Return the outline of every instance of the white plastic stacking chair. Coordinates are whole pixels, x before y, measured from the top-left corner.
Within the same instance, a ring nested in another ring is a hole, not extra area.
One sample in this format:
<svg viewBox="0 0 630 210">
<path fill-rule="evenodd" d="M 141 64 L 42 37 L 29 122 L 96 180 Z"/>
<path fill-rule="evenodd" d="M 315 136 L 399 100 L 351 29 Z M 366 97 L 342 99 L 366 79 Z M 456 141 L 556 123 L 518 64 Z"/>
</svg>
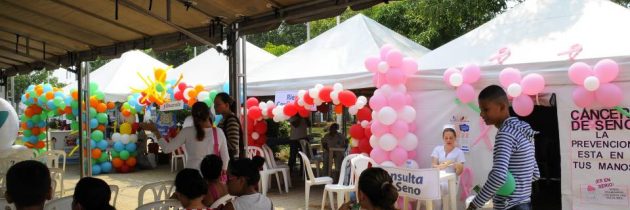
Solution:
<svg viewBox="0 0 630 210">
<path fill-rule="evenodd" d="M 46 203 L 44 207 L 44 210 L 65 210 L 72 209 L 73 196 L 67 196 L 65 197 L 59 198 L 51 200 Z"/>
<path fill-rule="evenodd" d="M 494 207 L 492 199 L 491 199 L 487 202 L 480 208 L 478 209 L 493 209 Z M 472 195 L 467 198 L 466 197 L 465 203 L 465 207 L 468 207 L 473 200 L 474 200 L 475 196 L 473 195 Z"/>
<path fill-rule="evenodd" d="M 49 169 L 51 173 L 51 178 L 58 181 L 60 189 L 59 197 L 63 197 L 64 193 L 64 179 L 66 160 L 66 152 L 61 150 L 49 150 L 40 155 L 38 159 L 46 164 Z"/>
<path fill-rule="evenodd" d="M 178 162 L 181 158 L 183 164 L 183 168 L 187 167 L 186 166 L 187 156 L 185 147 L 183 145 L 171 153 L 171 172 L 177 171 L 178 167 Z"/>
<path fill-rule="evenodd" d="M 306 153 L 309 158 L 310 162 L 311 163 L 315 165 L 317 177 L 318 176 L 320 175 L 320 169 L 323 164 L 323 159 L 321 155 L 313 155 L 312 150 L 312 149 L 309 142 L 303 139 L 299 141 L 301 142 L 300 143 L 302 151 Z M 302 167 L 311 167 L 310 163 L 309 165 L 305 165 Z"/>
<path fill-rule="evenodd" d="M 119 193 L 119 187 L 116 185 L 109 185 L 112 195 L 110 201 L 112 206 L 115 207 L 116 205 L 117 197 Z"/>
<path fill-rule="evenodd" d="M 156 201 L 142 205 L 135 209 L 138 210 L 169 210 L 173 209 L 174 210 L 178 210 L 182 208 L 181 204 L 178 200 L 172 199 L 168 199 L 166 200 L 162 200 Z"/>
<path fill-rule="evenodd" d="M 289 193 L 289 187 L 291 187 L 290 174 L 290 170 L 288 166 L 286 165 L 282 165 L 280 166 L 276 164 L 276 161 L 272 150 L 267 145 L 263 145 L 262 149 L 265 153 L 265 158 L 267 162 L 271 169 L 275 170 L 279 170 L 282 174 L 284 180 L 285 188 L 285 192 Z"/>
<path fill-rule="evenodd" d="M 16 210 L 16 208 L 13 204 L 9 204 L 5 198 L 3 197 L 5 196 L 0 196 L 0 209 L 5 210 Z"/>
<path fill-rule="evenodd" d="M 279 192 L 282 193 L 282 189 L 280 185 L 280 181 L 279 176 L 281 172 L 280 170 L 271 169 L 268 165 L 266 159 L 263 165 L 263 169 L 260 173 L 260 183 L 263 196 L 264 194 L 265 196 L 269 187 L 269 179 L 271 175 L 275 175 L 278 188 Z M 256 156 L 259 156 L 265 158 L 265 153 L 261 148 L 253 146 L 247 146 L 247 156 L 248 158 L 252 158 Z"/>
<path fill-rule="evenodd" d="M 311 167 L 304 167 L 305 173 L 307 174 L 307 178 L 305 180 L 305 210 L 308 210 L 309 203 L 310 189 L 311 186 L 320 185 L 332 184 L 333 183 L 333 179 L 332 178 L 327 176 L 323 177 L 315 177 L 314 175 Z M 310 166 L 310 161 L 307 156 L 303 152 L 299 152 L 300 157 L 301 156 L 304 166 Z"/>
<path fill-rule="evenodd" d="M 153 196 L 153 200 L 150 202 L 156 201 L 165 200 L 169 199 L 172 193 L 175 192 L 175 188 L 174 181 L 162 181 L 158 182 L 152 183 L 144 185 L 140 189 L 138 195 L 138 206 L 142 206 L 144 203 L 144 198 L 145 192 L 149 190 L 151 191 Z"/>
<path fill-rule="evenodd" d="M 220 206 L 226 204 L 226 203 L 234 198 L 235 197 L 228 194 L 227 194 L 225 195 L 214 202 L 210 207 L 212 209 L 218 208 Z"/>
<path fill-rule="evenodd" d="M 326 184 L 324 190 L 322 200 L 322 205 L 321 209 L 323 210 L 325 205 L 326 196 L 328 195 L 330 203 L 330 207 L 334 210 L 339 208 L 343 203 L 346 196 L 348 196 L 349 192 L 355 191 L 355 186 L 352 180 L 352 174 L 350 180 L 346 180 L 345 171 L 348 164 L 354 156 L 355 158 L 359 154 L 350 154 L 344 158 L 341 166 L 339 178 L 337 184 Z M 336 209 L 334 205 L 333 200 L 334 193 L 337 193 L 337 204 Z M 346 181 L 348 181 L 349 185 L 345 185 Z"/>
</svg>

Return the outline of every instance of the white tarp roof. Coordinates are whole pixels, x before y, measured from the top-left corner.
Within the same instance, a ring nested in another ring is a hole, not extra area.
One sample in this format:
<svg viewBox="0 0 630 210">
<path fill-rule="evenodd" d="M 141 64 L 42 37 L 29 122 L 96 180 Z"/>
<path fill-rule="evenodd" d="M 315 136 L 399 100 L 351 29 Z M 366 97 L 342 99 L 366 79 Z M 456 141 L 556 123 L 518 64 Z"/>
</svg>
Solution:
<svg viewBox="0 0 630 210">
<path fill-rule="evenodd" d="M 148 77 L 155 80 L 153 68 L 165 68 L 168 66 L 139 50 L 134 50 L 122 54 L 120 58 L 112 60 L 98 69 L 90 73 L 90 81 L 99 85 L 99 89 L 105 93 L 105 101 L 126 101 L 128 96 L 132 94 L 131 87 L 138 89 L 142 89 L 146 88 L 146 85 L 138 75 L 139 72 L 144 78 Z M 76 87 L 76 81 L 64 88 L 68 90 Z"/>
<path fill-rule="evenodd" d="M 344 87 L 352 89 L 372 87 L 372 73 L 367 71 L 364 66 L 364 60 L 369 56 L 379 55 L 380 47 L 385 44 L 391 44 L 400 50 L 406 55 L 415 58 L 419 58 L 430 51 L 426 48 L 393 31 L 362 14 L 359 14 L 279 57 L 273 61 L 264 65 L 247 75 L 247 94 L 251 96 L 274 95 L 275 91 L 284 90 L 295 90 L 311 88 L 316 84 L 332 85 L 337 82 L 342 83 Z"/>
<path fill-rule="evenodd" d="M 183 76 L 183 82 L 190 85 L 202 84 L 207 88 L 216 89 L 228 81 L 229 75 L 229 64 L 227 56 L 220 54 L 215 49 L 209 49 L 181 65 L 172 71 L 168 73 L 168 78 L 173 79 L 179 78 L 180 72 Z M 246 41 L 246 68 L 248 69 L 247 73 L 252 73 L 252 70 L 276 58 L 277 57 L 260 48 Z"/>
<path fill-rule="evenodd" d="M 558 56 L 558 53 L 568 50 L 573 44 L 579 44 L 583 46 L 583 50 L 575 59 L 582 59 L 612 57 L 630 54 L 630 42 L 627 41 L 630 36 L 630 10 L 609 1 L 595 0 L 530 0 L 518 5 L 477 28 L 454 40 L 436 49 L 419 59 L 421 70 L 445 69 L 451 67 L 459 67 L 472 63 L 484 66 L 496 64 L 488 59 L 502 48 L 507 47 L 511 52 L 511 56 L 505 61 L 503 65 L 566 61 L 568 56 Z"/>
<path fill-rule="evenodd" d="M 67 70 L 63 68 L 61 68 L 54 70 L 52 73 L 52 77 L 58 78 L 57 79 L 59 83 L 68 84 L 72 83 L 76 81 L 76 74 Z"/>
</svg>

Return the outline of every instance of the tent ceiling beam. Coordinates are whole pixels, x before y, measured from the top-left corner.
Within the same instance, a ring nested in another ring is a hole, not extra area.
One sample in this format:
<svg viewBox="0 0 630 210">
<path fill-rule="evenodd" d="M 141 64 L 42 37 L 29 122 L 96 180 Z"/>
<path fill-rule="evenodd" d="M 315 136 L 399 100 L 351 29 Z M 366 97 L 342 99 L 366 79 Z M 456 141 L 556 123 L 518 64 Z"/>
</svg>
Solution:
<svg viewBox="0 0 630 210">
<path fill-rule="evenodd" d="M 219 18 L 203 10 L 191 3 L 187 0 L 178 0 L 178 2 L 180 2 L 186 6 L 193 9 L 193 10 L 205 15 L 206 16 L 211 19 L 215 19 Z"/>
<path fill-rule="evenodd" d="M 172 28 L 199 42 L 210 47 L 214 47 L 214 44 L 211 43 L 207 40 L 187 30 L 168 20 L 150 11 L 146 10 L 143 8 L 133 3 L 128 0 L 121 0 L 118 2 L 122 5 L 139 13 L 153 18 L 168 25 Z"/>
<path fill-rule="evenodd" d="M 20 52 L 16 52 L 15 53 L 14 49 L 9 48 L 2 46 L 0 46 L 0 50 L 11 51 L 13 51 L 14 53 L 14 54 L 27 58 L 35 60 L 40 61 L 49 65 L 55 66 L 58 64 L 56 64 L 53 62 L 52 62 L 38 58 L 34 56 L 30 55 Z"/>
<path fill-rule="evenodd" d="M 40 53 L 44 53 L 44 51 L 42 49 L 36 48 L 31 45 L 30 46 L 24 45 L 26 44 L 19 43 L 18 46 L 24 48 L 28 48 L 33 51 Z M 10 41 L 3 39 L 0 38 L 0 43 L 3 43 L 11 45 L 11 46 L 15 46 L 15 42 Z M 53 54 L 49 53 L 51 51 L 47 50 L 48 52 L 45 53 L 47 57 L 49 56 L 53 56 Z"/>
<path fill-rule="evenodd" d="M 23 65 L 27 63 L 24 62 L 19 60 L 4 56 L 0 55 L 0 59 L 2 59 L 7 60 L 18 64 L 12 64 L 15 65 Z"/>
<path fill-rule="evenodd" d="M 28 34 L 26 34 L 10 30 L 4 27 L 0 26 L 0 31 L 6 32 L 7 33 L 19 35 L 21 37 L 29 38 L 32 41 L 37 41 L 42 43 L 46 43 L 46 45 L 49 45 L 60 49 L 64 51 L 70 51 L 67 49 L 72 49 L 72 48 L 68 46 L 58 42 L 42 38 L 41 37 Z"/>
<path fill-rule="evenodd" d="M 0 14 L 0 18 L 4 18 L 23 25 L 37 29 L 45 32 L 48 33 L 59 36 L 72 41 L 86 45 L 90 47 L 94 47 L 94 44 L 88 43 L 84 41 L 75 38 L 55 31 L 44 28 L 40 26 L 20 20 L 16 19 L 15 18 Z"/>
</svg>

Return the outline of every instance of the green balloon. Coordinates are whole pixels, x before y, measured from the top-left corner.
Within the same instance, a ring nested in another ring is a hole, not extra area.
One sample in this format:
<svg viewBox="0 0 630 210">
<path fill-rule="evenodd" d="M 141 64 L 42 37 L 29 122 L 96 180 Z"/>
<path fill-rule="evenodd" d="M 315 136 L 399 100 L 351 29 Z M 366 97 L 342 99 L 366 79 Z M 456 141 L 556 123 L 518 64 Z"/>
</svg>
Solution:
<svg viewBox="0 0 630 210">
<path fill-rule="evenodd" d="M 30 118 L 25 115 L 21 115 L 20 117 L 20 121 L 24 123 L 25 123 L 31 119 L 32 118 Z"/>
<path fill-rule="evenodd" d="M 40 96 L 39 97 L 38 101 L 40 101 L 45 104 L 44 102 L 47 102 L 48 100 L 44 94 L 43 94 Z"/>
<path fill-rule="evenodd" d="M 156 86 L 156 91 L 160 92 L 164 92 L 164 86 L 163 85 L 158 83 Z"/>
<path fill-rule="evenodd" d="M 78 122 L 73 121 L 71 124 L 71 130 L 74 131 L 78 130 L 79 129 L 79 125 Z"/>
<path fill-rule="evenodd" d="M 39 140 L 43 140 L 46 139 L 46 134 L 47 133 L 43 132 L 39 134 L 38 138 Z"/>
<path fill-rule="evenodd" d="M 27 137 L 32 135 L 32 131 L 30 130 L 23 130 L 23 135 Z"/>
<path fill-rule="evenodd" d="M 515 180 L 512 174 L 508 170 L 507 174 L 506 183 L 505 181 L 504 185 L 499 188 L 496 194 L 499 195 L 503 196 L 507 196 L 511 195 L 514 191 L 516 186 L 515 185 Z"/>
<path fill-rule="evenodd" d="M 91 82 L 89 85 L 89 89 L 90 93 L 95 93 L 98 89 L 98 87 L 99 89 L 98 84 Z"/>
<path fill-rule="evenodd" d="M 136 157 L 137 155 L 137 151 L 134 151 L 130 153 L 131 158 L 132 157 Z"/>
<path fill-rule="evenodd" d="M 122 151 L 120 151 L 119 154 L 120 159 L 125 160 L 127 160 L 129 158 L 130 154 L 128 151 L 124 150 Z"/>
<path fill-rule="evenodd" d="M 78 101 L 73 101 L 75 100 L 71 101 L 71 108 L 74 109 L 78 109 Z"/>
<path fill-rule="evenodd" d="M 135 115 L 137 112 L 135 108 L 134 109 L 130 109 L 131 114 Z"/>
<path fill-rule="evenodd" d="M 123 104 L 123 108 L 126 109 L 130 109 L 130 106 L 128 102 L 126 102 Z"/>
<path fill-rule="evenodd" d="M 75 120 L 76 118 L 76 116 L 74 114 L 70 113 L 68 114 L 66 114 L 66 119 L 71 120 Z"/>
<path fill-rule="evenodd" d="M 110 151 L 112 158 L 115 158 L 119 157 L 119 152 L 116 151 L 112 149 L 111 151 L 110 149 Z"/>
<path fill-rule="evenodd" d="M 96 118 L 99 123 L 103 124 L 107 123 L 108 119 L 108 117 L 106 113 L 100 113 L 96 115 Z"/>
<path fill-rule="evenodd" d="M 97 114 L 97 112 L 95 108 L 91 107 L 89 110 L 89 114 L 90 118 L 96 118 Z"/>
<path fill-rule="evenodd" d="M 91 133 L 91 139 L 97 142 L 101 141 L 102 140 L 103 140 L 104 135 L 102 131 L 98 130 L 96 130 Z"/>
<path fill-rule="evenodd" d="M 52 110 L 47 113 L 47 117 L 50 118 L 54 117 L 56 114 L 56 110 Z"/>
<path fill-rule="evenodd" d="M 97 98 L 95 99 L 102 100 L 104 99 L 104 93 L 100 91 L 98 91 L 93 95 Z"/>
<path fill-rule="evenodd" d="M 212 101 L 214 101 L 215 98 L 218 93 L 219 92 L 215 90 L 211 90 L 209 93 L 209 99 Z"/>
<path fill-rule="evenodd" d="M 41 119 L 40 115 L 35 114 L 35 116 L 34 114 L 31 118 L 32 122 L 37 123 L 39 123 Z"/>
<path fill-rule="evenodd" d="M 99 159 L 92 158 L 92 162 L 91 160 L 92 164 L 93 165 L 98 164 L 100 162 Z"/>
<path fill-rule="evenodd" d="M 105 162 L 109 160 L 109 157 L 105 151 L 103 151 L 99 159 L 99 162 Z"/>
<path fill-rule="evenodd" d="M 55 97 L 53 100 L 53 104 L 57 107 L 60 107 L 62 102 L 63 104 L 64 102 L 63 98 L 59 97 Z"/>
</svg>

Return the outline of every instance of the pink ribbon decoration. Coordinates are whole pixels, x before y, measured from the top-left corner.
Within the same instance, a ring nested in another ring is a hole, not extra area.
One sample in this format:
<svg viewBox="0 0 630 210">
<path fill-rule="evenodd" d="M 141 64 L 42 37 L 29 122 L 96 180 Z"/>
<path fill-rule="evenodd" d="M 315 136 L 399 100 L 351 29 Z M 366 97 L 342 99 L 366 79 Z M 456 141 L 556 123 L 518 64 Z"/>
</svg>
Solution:
<svg viewBox="0 0 630 210">
<path fill-rule="evenodd" d="M 468 167 L 464 167 L 463 170 L 462 174 L 460 175 L 460 179 L 459 181 L 461 189 L 460 200 L 464 200 L 470 196 L 473 185 L 473 175 L 474 177 L 472 170 Z"/>
<path fill-rule="evenodd" d="M 479 122 L 479 126 L 481 129 L 480 135 L 474 140 L 471 146 L 472 147 L 474 146 L 482 140 L 483 140 L 486 145 L 487 149 L 491 151 L 492 149 L 492 143 L 489 137 L 488 138 L 488 133 L 491 128 L 491 126 L 486 125 L 484 120 L 482 119 L 484 118 L 480 118 Z"/>
<path fill-rule="evenodd" d="M 558 56 L 567 55 L 569 56 L 569 60 L 573 61 L 578 54 L 583 50 L 582 46 L 579 44 L 574 44 L 566 51 L 561 52 L 557 54 Z"/>
<path fill-rule="evenodd" d="M 503 62 L 511 56 L 511 53 L 509 49 L 510 48 L 504 47 L 500 49 L 499 50 L 497 53 L 490 57 L 489 61 L 495 61 L 495 59 L 497 63 L 501 65 L 503 64 Z"/>
</svg>

